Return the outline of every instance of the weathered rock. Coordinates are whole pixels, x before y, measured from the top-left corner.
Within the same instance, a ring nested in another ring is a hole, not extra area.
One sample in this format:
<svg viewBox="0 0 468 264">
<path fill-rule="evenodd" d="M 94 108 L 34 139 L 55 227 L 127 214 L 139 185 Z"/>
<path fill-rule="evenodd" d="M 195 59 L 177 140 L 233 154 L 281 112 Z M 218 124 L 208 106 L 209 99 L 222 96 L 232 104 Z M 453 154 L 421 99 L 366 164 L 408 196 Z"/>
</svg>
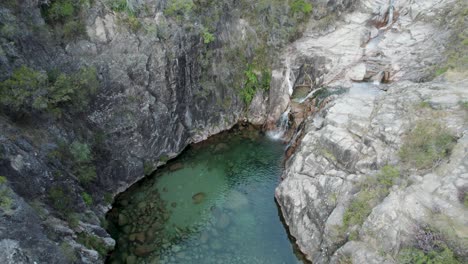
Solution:
<svg viewBox="0 0 468 264">
<path fill-rule="evenodd" d="M 318 32 L 313 27 L 285 53 L 287 58 L 304 57 L 314 58 L 325 57 L 324 64 L 328 71 L 322 76 L 324 84 L 351 88 L 346 94 L 328 104 L 313 120 L 307 121 L 302 140 L 294 155 L 287 162 L 282 182 L 276 190 L 276 197 L 291 233 L 295 237 L 299 247 L 313 263 L 342 263 L 343 256 L 353 263 L 394 263 L 400 249 L 412 243 L 414 238 L 414 227 L 425 221 L 442 229 L 447 228 L 455 229 L 457 234 L 453 239 L 463 241 L 467 235 L 461 217 L 467 213 L 455 196 L 459 187 L 455 187 L 454 182 L 461 186 L 468 184 L 464 175 L 468 169 L 461 160 L 466 154 L 465 142 L 467 128 L 456 102 L 468 100 L 468 93 L 463 90 L 461 82 L 437 81 L 423 84 L 407 82 L 403 80 L 420 81 L 429 79 L 433 70 L 432 66 L 444 58 L 443 51 L 451 33 L 431 22 L 452 5 L 454 1 L 428 1 L 423 5 L 406 1 L 392 1 L 398 15 L 388 22 L 389 1 L 361 1 L 361 6 L 336 23 L 334 28 L 326 32 Z M 459 152 L 453 151 L 449 164 L 445 163 L 433 174 L 424 173 L 410 186 L 391 189 L 388 197 L 374 207 L 362 226 L 357 231 L 359 242 L 347 241 L 348 234 L 342 232 L 343 217 L 361 182 L 387 164 L 399 164 L 398 151 L 405 133 L 413 126 L 416 119 L 423 118 L 423 114 L 414 109 L 423 101 L 441 112 L 440 121 L 460 137 L 456 149 L 465 149 Z M 394 82 L 388 85 L 352 84 L 348 79 Z M 431 210 L 434 206 L 442 219 L 454 220 L 434 223 Z M 283 73 L 295 67 L 293 59 L 287 59 L 283 66 Z M 411 15 L 414 11 L 427 17 L 423 22 Z M 295 78 L 284 74 L 281 78 L 284 83 L 290 83 Z M 460 256 L 467 258 L 457 245 L 452 248 Z M 286 98 L 283 110 L 289 105 Z M 380 254 L 383 248 L 387 256 Z"/>
<path fill-rule="evenodd" d="M 349 73 L 348 71 L 348 76 L 351 80 L 356 81 L 363 81 L 365 77 L 367 71 L 366 70 L 366 65 L 363 63 L 359 63 L 359 64 L 350 69 Z"/>
<path fill-rule="evenodd" d="M 467 221 L 463 219 L 467 212 L 457 197 L 457 190 L 462 186 L 468 185 L 466 159 L 466 137 L 467 125 L 458 109 L 458 101 L 468 99 L 468 94 L 460 83 L 431 83 L 417 84 L 408 82 L 390 85 L 386 94 L 370 84 L 355 84 L 347 94 L 336 100 L 325 112 L 324 126 L 320 127 L 308 124 L 300 146 L 296 153 L 287 163 L 284 179 L 276 191 L 276 196 L 292 235 L 296 237 L 299 247 L 315 263 L 336 263 L 343 254 L 351 258 L 354 263 L 393 263 L 390 258 L 383 260 L 379 253 L 380 248 L 384 248 L 386 253 L 396 258 L 401 248 L 413 243 L 414 235 L 414 227 L 422 223 L 428 223 L 441 229 L 452 228 L 458 231 L 455 240 L 463 241 L 468 235 L 461 226 Z M 359 231 L 360 243 L 346 242 L 346 236 L 339 231 L 343 223 L 343 215 L 361 181 L 386 164 L 396 164 L 398 160 L 398 150 L 405 132 L 413 126 L 416 113 L 415 107 L 421 104 L 421 99 L 430 104 L 438 102 L 437 110 L 444 116 L 440 120 L 457 135 L 461 136 L 450 158 L 450 163 L 444 163 L 434 172 L 425 175 L 410 186 L 391 189 L 390 195 L 374 208 Z M 436 208 L 441 219 L 452 219 L 448 221 L 434 222 L 432 208 Z"/>
<path fill-rule="evenodd" d="M 228 215 L 224 213 L 217 219 L 216 223 L 216 227 L 219 229 L 224 229 L 228 227 L 230 223 L 230 217 Z"/>
</svg>

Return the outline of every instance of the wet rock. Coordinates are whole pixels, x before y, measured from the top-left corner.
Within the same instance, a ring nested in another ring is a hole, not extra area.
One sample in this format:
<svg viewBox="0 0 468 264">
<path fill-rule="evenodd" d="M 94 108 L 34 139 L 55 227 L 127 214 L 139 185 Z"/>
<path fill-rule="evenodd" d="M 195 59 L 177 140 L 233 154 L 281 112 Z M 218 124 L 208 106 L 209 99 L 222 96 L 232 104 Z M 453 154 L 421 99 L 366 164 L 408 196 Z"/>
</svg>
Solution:
<svg viewBox="0 0 468 264">
<path fill-rule="evenodd" d="M 366 73 L 366 66 L 364 63 L 360 63 L 354 67 L 348 72 L 348 76 L 351 80 L 356 81 L 363 81 L 365 77 Z"/>
<path fill-rule="evenodd" d="M 155 250 L 152 246 L 148 245 L 139 245 L 135 247 L 134 252 L 135 255 L 140 257 L 144 257 L 149 255 L 150 254 Z"/>
<path fill-rule="evenodd" d="M 135 234 L 135 237 L 136 241 L 141 242 L 139 243 L 144 243 L 146 239 L 145 235 L 146 234 L 142 232 L 140 233 Z"/>
<path fill-rule="evenodd" d="M 225 143 L 220 143 L 218 144 L 217 144 L 214 150 L 215 153 L 223 152 L 228 150 L 229 148 L 229 146 Z"/>
<path fill-rule="evenodd" d="M 174 171 L 182 169 L 184 167 L 183 163 L 180 162 L 170 165 L 169 169 L 170 171 Z"/>
<path fill-rule="evenodd" d="M 127 216 L 121 213 L 122 214 L 119 214 L 118 222 L 119 226 L 123 226 L 127 224 L 128 224 L 128 220 Z"/>
<path fill-rule="evenodd" d="M 127 256 L 126 259 L 126 264 L 136 264 L 137 260 L 136 256 L 130 255 L 132 256 Z"/>
<path fill-rule="evenodd" d="M 139 204 L 137 205 L 140 210 L 146 208 L 147 204 L 146 202 L 139 202 L 141 203 L 137 203 Z"/>
<path fill-rule="evenodd" d="M 181 247 L 177 245 L 173 245 L 171 249 L 172 251 L 172 252 L 176 253 L 180 251 L 181 249 Z"/>
<path fill-rule="evenodd" d="M 192 196 L 192 200 L 194 204 L 198 204 L 202 203 L 205 199 L 206 198 L 206 194 L 203 192 L 199 192 Z"/>
</svg>

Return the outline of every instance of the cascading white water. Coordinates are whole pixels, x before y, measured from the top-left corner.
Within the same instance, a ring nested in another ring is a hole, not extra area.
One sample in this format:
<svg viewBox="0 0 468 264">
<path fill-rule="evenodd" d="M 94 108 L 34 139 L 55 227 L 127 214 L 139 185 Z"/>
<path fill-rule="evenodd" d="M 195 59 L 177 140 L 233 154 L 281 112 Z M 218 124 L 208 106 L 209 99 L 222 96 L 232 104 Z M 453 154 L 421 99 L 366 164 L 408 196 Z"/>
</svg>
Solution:
<svg viewBox="0 0 468 264">
<path fill-rule="evenodd" d="M 312 91 L 308 94 L 307 93 L 306 97 L 294 100 L 294 101 L 299 103 L 301 104 L 306 101 L 306 100 L 310 98 L 316 93 L 322 90 L 324 88 L 318 88 L 320 89 L 316 89 Z"/>
<path fill-rule="evenodd" d="M 390 0 L 389 8 L 389 12 L 387 26 L 388 27 L 393 23 L 394 15 L 394 0 Z"/>
<path fill-rule="evenodd" d="M 287 109 L 281 116 L 277 123 L 277 126 L 275 130 L 267 132 L 268 137 L 275 140 L 279 140 L 283 138 L 284 134 L 285 134 L 289 127 L 289 114 L 291 110 L 289 106 Z"/>
</svg>

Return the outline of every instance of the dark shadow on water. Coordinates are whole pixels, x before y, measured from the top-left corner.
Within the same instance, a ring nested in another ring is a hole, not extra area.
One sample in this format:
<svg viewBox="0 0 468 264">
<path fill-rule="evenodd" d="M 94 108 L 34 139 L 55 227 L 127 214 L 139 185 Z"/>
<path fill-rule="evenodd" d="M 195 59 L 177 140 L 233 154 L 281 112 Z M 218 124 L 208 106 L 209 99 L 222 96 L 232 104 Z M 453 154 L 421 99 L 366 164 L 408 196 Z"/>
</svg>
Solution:
<svg viewBox="0 0 468 264">
<path fill-rule="evenodd" d="M 303 264 L 312 264 L 312 262 L 307 259 L 304 253 L 300 250 L 298 244 L 297 246 L 296 238 L 290 234 L 289 226 L 288 226 L 281 211 L 281 208 L 276 199 L 274 197 L 274 201 L 277 207 L 278 213 L 278 215 L 283 226 L 287 233 L 289 239 L 291 243 L 293 250 L 293 251 L 297 258 L 303 262 Z"/>
</svg>

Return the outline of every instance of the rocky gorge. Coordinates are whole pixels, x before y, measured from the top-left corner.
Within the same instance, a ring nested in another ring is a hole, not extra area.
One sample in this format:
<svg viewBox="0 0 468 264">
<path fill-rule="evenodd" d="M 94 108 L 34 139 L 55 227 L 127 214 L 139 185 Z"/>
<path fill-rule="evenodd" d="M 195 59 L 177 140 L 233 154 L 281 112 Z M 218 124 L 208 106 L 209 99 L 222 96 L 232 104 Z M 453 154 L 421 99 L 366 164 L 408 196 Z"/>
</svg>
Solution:
<svg viewBox="0 0 468 264">
<path fill-rule="evenodd" d="M 110 209 L 113 197 L 179 154 L 189 144 L 202 141 L 243 121 L 275 131 L 279 119 L 291 130 L 279 134 L 291 140 L 282 180 L 275 193 L 285 221 L 300 250 L 314 263 L 401 263 L 405 252 L 415 255 L 436 252 L 450 255 L 461 263 L 467 260 L 467 134 L 467 7 L 463 0 L 413 1 L 406 0 L 224 1 L 175 1 L 167 0 L 109 1 L 100 0 L 79 2 L 38 0 L 12 1 L 0 3 L 0 79 L 11 83 L 16 69 L 24 65 L 48 77 L 49 82 L 60 88 L 59 76 L 72 76 L 78 72 L 93 73 L 88 82 L 78 81 L 77 87 L 89 87 L 97 81 L 98 89 L 85 98 L 69 91 L 67 96 L 87 103 L 83 111 L 63 97 L 54 104 L 62 110 L 47 111 L 33 103 L 27 113 L 13 113 L 14 104 L 3 100 L 0 118 L 0 187 L 2 203 L 0 226 L 0 263 L 102 263 L 116 243 L 106 232 L 104 215 Z M 437 131 L 448 131 L 443 155 L 431 160 L 434 164 L 416 163 L 403 151 L 414 130 L 430 131 L 427 141 L 438 136 Z"/>
</svg>

